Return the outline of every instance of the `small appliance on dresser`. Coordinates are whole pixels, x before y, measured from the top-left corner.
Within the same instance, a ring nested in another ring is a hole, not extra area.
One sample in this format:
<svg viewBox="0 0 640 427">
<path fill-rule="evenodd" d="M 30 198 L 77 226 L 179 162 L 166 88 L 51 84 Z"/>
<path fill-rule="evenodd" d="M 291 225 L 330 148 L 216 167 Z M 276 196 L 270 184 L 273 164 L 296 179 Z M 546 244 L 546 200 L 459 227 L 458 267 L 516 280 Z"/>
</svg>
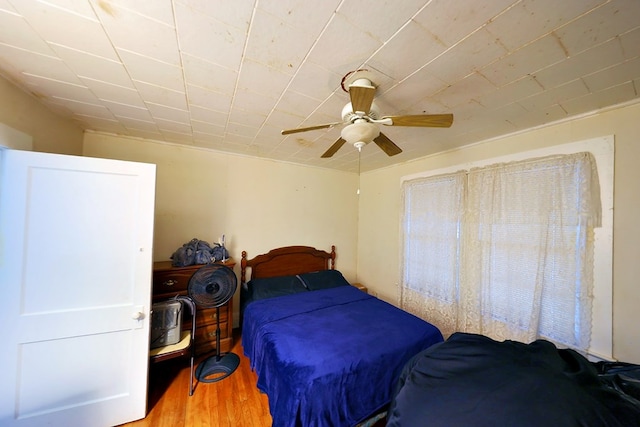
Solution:
<svg viewBox="0 0 640 427">
<path fill-rule="evenodd" d="M 184 267 L 173 267 L 171 261 L 154 262 L 153 271 L 153 302 L 167 301 L 178 295 L 186 296 L 188 292 L 188 285 L 193 274 L 206 264 L 197 264 Z M 196 323 L 195 344 L 196 354 L 201 355 L 216 350 L 217 308 L 206 308 L 198 307 L 196 314 Z M 220 322 L 220 352 L 228 352 L 232 349 L 233 342 L 232 330 L 233 326 L 232 306 L 233 299 L 230 299 L 227 303 L 219 308 Z M 191 326 L 191 316 L 184 316 L 181 328 L 189 330 Z M 229 267 L 232 271 L 236 262 L 230 258 L 225 261 L 216 263 Z"/>
<path fill-rule="evenodd" d="M 172 300 L 154 302 L 152 306 L 152 314 L 151 329 L 150 348 L 152 349 L 175 344 L 181 340 L 182 336 L 182 303 L 174 299 Z"/>
</svg>

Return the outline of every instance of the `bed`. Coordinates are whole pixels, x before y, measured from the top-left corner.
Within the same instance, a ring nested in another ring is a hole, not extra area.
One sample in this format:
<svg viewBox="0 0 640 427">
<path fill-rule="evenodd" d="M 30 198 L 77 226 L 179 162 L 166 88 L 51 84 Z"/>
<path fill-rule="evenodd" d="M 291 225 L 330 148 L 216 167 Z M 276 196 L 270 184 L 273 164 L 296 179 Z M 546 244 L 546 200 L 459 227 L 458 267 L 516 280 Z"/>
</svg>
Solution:
<svg viewBox="0 0 640 427">
<path fill-rule="evenodd" d="M 471 427 L 494 426 L 545 427 L 549 426 L 616 427 L 640 426 L 640 366 L 626 363 L 604 362 L 591 362 L 573 350 L 558 348 L 548 341 L 540 340 L 528 344 L 512 341 L 499 342 L 482 335 L 455 332 L 444 342 L 435 345 L 417 354 L 404 366 L 387 415 L 387 427 L 427 426 L 434 427 L 464 426 Z"/>
<path fill-rule="evenodd" d="M 417 353 L 444 339 L 436 327 L 350 285 L 335 267 L 335 246 L 329 252 L 306 246 L 292 246 L 275 249 L 251 259 L 243 251 L 241 262 L 241 309 L 243 350 L 257 376 L 257 387 L 267 395 L 274 426 L 355 426 L 384 411 L 389 403 L 402 367 Z"/>
</svg>

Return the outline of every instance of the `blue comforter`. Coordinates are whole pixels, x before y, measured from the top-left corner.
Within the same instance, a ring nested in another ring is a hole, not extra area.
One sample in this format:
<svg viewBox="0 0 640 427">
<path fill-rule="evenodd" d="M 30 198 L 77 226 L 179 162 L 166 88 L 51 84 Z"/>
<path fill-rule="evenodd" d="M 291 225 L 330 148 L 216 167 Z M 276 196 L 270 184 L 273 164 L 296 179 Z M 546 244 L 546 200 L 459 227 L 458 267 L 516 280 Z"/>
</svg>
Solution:
<svg viewBox="0 0 640 427">
<path fill-rule="evenodd" d="M 406 312 L 350 286 L 341 286 L 335 288 L 294 294 L 252 302 L 244 310 L 242 341 L 244 352 L 258 376 L 258 388 L 267 394 L 274 426 L 353 426 L 389 403 L 395 384 L 404 364 L 413 356 L 424 349 L 443 340 L 441 333 L 436 327 Z"/>
<path fill-rule="evenodd" d="M 592 363 L 573 350 L 558 348 L 549 341 L 538 340 L 528 344 L 512 341 L 499 342 L 485 336 L 465 333 L 455 333 L 449 339 L 418 354 L 408 362 L 401 374 L 387 418 L 387 427 L 423 426 L 438 427 L 462 426 L 469 427 L 515 426 L 522 427 L 621 427 L 640 426 L 640 366 L 621 363 L 619 368 L 614 367 L 608 372 L 605 364 Z M 598 365 L 604 374 L 599 375 Z"/>
</svg>

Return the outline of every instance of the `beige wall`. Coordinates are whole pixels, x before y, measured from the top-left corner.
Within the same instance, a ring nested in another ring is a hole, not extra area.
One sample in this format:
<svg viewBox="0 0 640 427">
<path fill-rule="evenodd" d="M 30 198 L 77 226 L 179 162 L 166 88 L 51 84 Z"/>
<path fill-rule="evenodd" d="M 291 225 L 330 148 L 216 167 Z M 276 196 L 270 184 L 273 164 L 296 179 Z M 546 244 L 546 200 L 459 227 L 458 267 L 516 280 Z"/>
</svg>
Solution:
<svg viewBox="0 0 640 427">
<path fill-rule="evenodd" d="M 568 122 L 478 144 L 461 150 L 455 150 L 415 161 L 363 174 L 361 178 L 360 213 L 358 240 L 358 280 L 364 283 L 382 298 L 395 302 L 397 297 L 396 286 L 400 279 L 400 185 L 401 177 L 421 172 L 448 167 L 533 149 L 609 135 L 615 136 L 613 288 L 613 347 L 614 357 L 629 362 L 640 363 L 640 335 L 637 330 L 640 323 L 640 253 L 637 248 L 640 241 L 640 223 L 637 213 L 640 209 L 640 113 L 640 103 Z"/>
<path fill-rule="evenodd" d="M 62 118 L 46 108 L 36 99 L 22 91 L 0 76 L 0 122 L 12 128 L 27 134 L 33 138 L 33 151 L 46 152 L 62 154 L 81 155 L 82 151 L 83 135 L 82 129 L 73 122 Z"/>
<path fill-rule="evenodd" d="M 356 279 L 357 208 L 357 176 L 353 174 L 190 148 L 95 133 L 86 133 L 83 154 L 89 156 L 153 163 L 157 165 L 157 180 L 154 243 L 154 260 L 167 260 L 178 247 L 194 237 L 214 243 L 224 232 L 231 256 L 239 262 L 243 249 L 252 257 L 276 247 L 291 245 L 307 245 L 329 250 L 332 244 L 337 248 L 336 265 L 349 281 Z M 237 326 L 238 302 L 236 296 L 235 321 Z"/>
</svg>

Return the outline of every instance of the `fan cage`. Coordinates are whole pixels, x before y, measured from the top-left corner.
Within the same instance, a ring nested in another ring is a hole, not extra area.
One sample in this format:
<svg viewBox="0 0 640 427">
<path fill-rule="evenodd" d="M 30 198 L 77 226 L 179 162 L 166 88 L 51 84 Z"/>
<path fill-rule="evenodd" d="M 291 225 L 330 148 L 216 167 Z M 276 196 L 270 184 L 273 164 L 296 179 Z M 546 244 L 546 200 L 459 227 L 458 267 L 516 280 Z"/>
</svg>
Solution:
<svg viewBox="0 0 640 427">
<path fill-rule="evenodd" d="M 218 264 L 207 264 L 196 271 L 191 278 L 189 283 L 188 290 L 189 297 L 198 305 L 205 308 L 209 308 L 220 307 L 229 301 L 233 296 L 237 288 L 237 279 L 234 272 L 229 267 Z"/>
</svg>

